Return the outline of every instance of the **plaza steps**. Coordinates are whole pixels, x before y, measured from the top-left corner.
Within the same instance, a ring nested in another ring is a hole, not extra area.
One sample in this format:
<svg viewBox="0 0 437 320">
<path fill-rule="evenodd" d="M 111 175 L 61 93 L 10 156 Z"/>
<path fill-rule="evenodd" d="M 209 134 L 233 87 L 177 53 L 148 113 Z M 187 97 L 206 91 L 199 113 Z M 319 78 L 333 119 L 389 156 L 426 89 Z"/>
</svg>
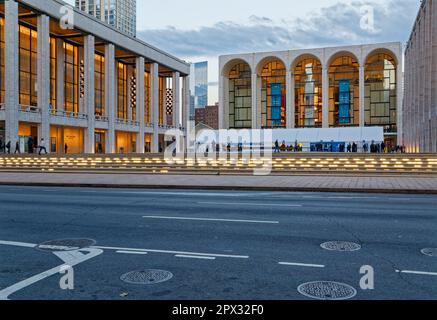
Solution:
<svg viewBox="0 0 437 320">
<path fill-rule="evenodd" d="M 252 161 L 248 163 L 241 160 L 237 162 L 225 161 L 200 162 L 191 163 L 186 161 L 173 164 L 167 164 L 161 155 L 78 155 L 58 156 L 0 155 L 0 172 L 44 172 L 67 173 L 111 173 L 152 174 L 175 174 L 236 175 L 252 175 L 254 169 L 270 163 Z M 352 175 L 437 175 L 437 154 L 372 154 L 292 153 L 275 155 L 271 161 L 273 175 L 331 174 Z"/>
</svg>

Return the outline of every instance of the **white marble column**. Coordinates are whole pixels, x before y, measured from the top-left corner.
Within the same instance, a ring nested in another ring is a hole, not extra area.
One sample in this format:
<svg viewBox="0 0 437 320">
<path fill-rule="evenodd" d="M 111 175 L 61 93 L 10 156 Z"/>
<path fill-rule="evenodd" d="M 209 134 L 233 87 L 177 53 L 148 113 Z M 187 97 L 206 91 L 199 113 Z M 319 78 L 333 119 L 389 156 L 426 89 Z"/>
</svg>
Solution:
<svg viewBox="0 0 437 320">
<path fill-rule="evenodd" d="M 115 121 L 116 117 L 115 115 L 116 103 L 115 80 L 115 46 L 112 44 L 106 44 L 105 47 L 105 112 L 108 117 L 109 122 L 107 135 L 106 140 L 106 153 L 115 153 Z"/>
<path fill-rule="evenodd" d="M 88 35 L 84 37 L 84 83 L 85 83 L 84 90 L 84 110 L 88 117 L 88 127 L 85 131 L 85 153 L 91 154 L 95 153 L 95 39 L 93 35 Z"/>
<path fill-rule="evenodd" d="M 57 107 L 56 105 L 57 110 L 62 111 L 64 110 L 64 78 L 65 62 L 64 41 L 61 39 L 56 39 L 56 99 Z"/>
<path fill-rule="evenodd" d="M 292 72 L 291 71 L 287 71 L 286 78 L 286 127 L 287 129 L 291 129 L 295 128 L 295 93 L 294 76 Z"/>
<path fill-rule="evenodd" d="M 251 85 L 252 106 L 252 129 L 259 129 L 261 128 L 261 124 L 259 120 L 261 120 L 261 111 L 258 106 L 258 97 L 259 99 L 258 90 L 258 80 L 259 82 L 258 75 L 255 73 L 252 74 Z"/>
<path fill-rule="evenodd" d="M 41 111 L 41 123 L 39 127 L 39 139 L 44 139 L 44 143 L 42 145 L 41 140 L 38 143 L 46 148 L 49 153 L 50 149 L 50 107 L 50 83 L 46 80 L 50 78 L 50 42 L 49 17 L 45 15 L 39 15 L 37 19 L 37 31 L 38 35 L 37 50 L 37 79 L 38 101 L 38 106 Z"/>
<path fill-rule="evenodd" d="M 365 71 L 364 66 L 360 66 L 359 71 L 359 126 L 364 128 L 365 124 Z"/>
<path fill-rule="evenodd" d="M 137 153 L 145 153 L 145 59 L 142 57 L 136 57 L 136 86 L 137 86 L 136 90 L 137 94 L 136 93 L 137 106 L 136 104 L 137 112 L 137 119 L 140 127 L 137 139 Z"/>
<path fill-rule="evenodd" d="M 177 128 L 181 127 L 181 113 L 180 92 L 180 73 L 178 72 L 174 72 L 173 75 L 172 80 L 173 108 L 173 126 Z"/>
<path fill-rule="evenodd" d="M 183 128 L 184 126 L 186 131 L 189 126 L 190 118 L 190 104 L 191 100 L 190 93 L 190 77 L 186 75 L 183 79 L 183 103 L 182 112 L 183 116 L 182 120 L 183 124 Z"/>
<path fill-rule="evenodd" d="M 18 134 L 19 122 L 18 118 L 19 98 L 19 59 L 18 36 L 18 5 L 16 1 L 9 0 L 4 2 L 5 4 L 5 29 L 4 33 L 5 37 L 5 90 L 7 94 L 5 96 L 5 110 L 6 114 L 5 129 L 5 143 L 10 141 L 12 149 L 13 150 L 18 139 Z"/>
<path fill-rule="evenodd" d="M 153 128 L 153 133 L 151 147 L 151 153 L 159 153 L 159 65 L 156 63 L 152 63 L 150 64 L 151 94 L 151 108 Z"/>
<path fill-rule="evenodd" d="M 322 73 L 322 123 L 322 127 L 325 128 L 329 128 L 329 79 L 328 68 L 324 67 Z"/>
<path fill-rule="evenodd" d="M 162 104 L 162 108 L 161 113 L 162 111 L 163 119 L 162 124 L 165 125 L 167 125 L 167 78 L 165 77 L 163 77 L 163 81 L 162 96 L 161 98 L 163 102 Z"/>
</svg>

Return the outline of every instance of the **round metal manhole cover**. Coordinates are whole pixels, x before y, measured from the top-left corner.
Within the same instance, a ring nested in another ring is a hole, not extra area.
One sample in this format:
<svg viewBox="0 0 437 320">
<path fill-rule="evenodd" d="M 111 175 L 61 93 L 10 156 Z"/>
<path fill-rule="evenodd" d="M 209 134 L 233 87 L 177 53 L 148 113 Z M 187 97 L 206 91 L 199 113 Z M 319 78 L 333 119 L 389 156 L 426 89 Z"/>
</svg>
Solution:
<svg viewBox="0 0 437 320">
<path fill-rule="evenodd" d="M 169 280 L 173 278 L 173 274 L 171 272 L 163 270 L 145 270 L 143 271 L 135 271 L 129 272 L 121 276 L 120 279 L 124 282 L 131 284 L 140 285 L 147 285 L 161 283 Z"/>
<path fill-rule="evenodd" d="M 326 281 L 317 281 L 303 284 L 298 287 L 298 292 L 303 295 L 307 297 L 319 300 L 345 300 L 350 299 L 356 296 L 357 292 L 355 288 L 346 284 L 336 282 Z"/>
<path fill-rule="evenodd" d="M 71 251 L 78 250 L 92 246 L 96 244 L 96 241 L 91 239 L 59 239 L 57 240 L 52 240 L 44 242 L 36 246 L 36 249 L 43 251 L 50 252 Z"/>
<path fill-rule="evenodd" d="M 426 248 L 422 250 L 421 249 L 421 253 L 427 256 L 433 257 L 437 257 L 437 248 Z"/>
<path fill-rule="evenodd" d="M 321 244 L 321 247 L 326 250 L 333 251 L 338 251 L 347 252 L 356 251 L 361 249 L 361 245 L 360 245 L 356 243 L 344 241 L 330 241 L 332 242 L 328 242 Z"/>
</svg>

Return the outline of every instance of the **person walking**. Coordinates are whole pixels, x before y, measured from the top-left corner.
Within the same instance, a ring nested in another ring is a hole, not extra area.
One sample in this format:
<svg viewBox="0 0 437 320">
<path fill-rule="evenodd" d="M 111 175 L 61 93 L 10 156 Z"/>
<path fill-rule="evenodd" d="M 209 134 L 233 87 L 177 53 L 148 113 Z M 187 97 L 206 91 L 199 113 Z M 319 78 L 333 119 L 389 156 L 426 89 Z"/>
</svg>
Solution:
<svg viewBox="0 0 437 320">
<path fill-rule="evenodd" d="M 3 141 L 0 137 L 0 152 L 5 152 L 5 148 L 3 144 Z"/>
<path fill-rule="evenodd" d="M 7 153 L 10 154 L 11 148 L 11 141 L 8 141 L 8 142 L 5 147 L 6 147 Z"/>
<path fill-rule="evenodd" d="M 34 145 L 34 141 L 32 137 L 29 137 L 28 140 L 27 144 L 28 146 L 28 152 L 29 154 L 33 154 Z"/>
<path fill-rule="evenodd" d="M 279 153 L 280 152 L 279 147 L 279 142 L 277 139 L 275 142 L 275 148 L 274 153 Z"/>
<path fill-rule="evenodd" d="M 68 144 L 65 144 L 64 147 L 64 154 L 68 154 Z"/>
<path fill-rule="evenodd" d="M 350 153 L 352 152 L 352 146 L 350 142 L 347 147 L 347 152 Z"/>
<path fill-rule="evenodd" d="M 16 143 L 15 150 L 14 154 L 19 153 L 17 154 L 21 154 L 20 147 L 20 143 L 18 140 Z"/>
<path fill-rule="evenodd" d="M 47 151 L 45 146 L 44 145 L 44 138 L 42 138 L 41 141 L 39 148 L 39 155 L 41 155 L 42 151 L 44 151 L 46 155 L 47 153 Z"/>
</svg>

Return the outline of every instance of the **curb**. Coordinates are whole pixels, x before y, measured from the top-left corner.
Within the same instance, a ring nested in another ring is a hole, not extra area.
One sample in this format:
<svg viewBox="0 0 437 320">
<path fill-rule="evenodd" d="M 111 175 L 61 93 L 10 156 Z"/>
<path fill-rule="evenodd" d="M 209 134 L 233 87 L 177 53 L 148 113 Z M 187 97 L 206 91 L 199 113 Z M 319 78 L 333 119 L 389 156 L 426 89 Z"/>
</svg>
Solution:
<svg viewBox="0 0 437 320">
<path fill-rule="evenodd" d="M 4 182 L 0 181 L 0 186 L 18 186 L 41 187 L 66 187 L 86 188 L 119 189 L 162 189 L 185 190 L 212 190 L 245 191 L 283 192 L 305 192 L 338 193 L 368 193 L 391 194 L 437 195 L 437 190 L 427 189 L 429 190 L 399 189 L 370 189 L 348 188 L 317 188 L 295 187 L 278 187 L 256 186 L 214 186 L 166 185 L 150 185 L 128 184 L 122 185 L 91 183 L 60 183 L 38 182 Z"/>
</svg>

